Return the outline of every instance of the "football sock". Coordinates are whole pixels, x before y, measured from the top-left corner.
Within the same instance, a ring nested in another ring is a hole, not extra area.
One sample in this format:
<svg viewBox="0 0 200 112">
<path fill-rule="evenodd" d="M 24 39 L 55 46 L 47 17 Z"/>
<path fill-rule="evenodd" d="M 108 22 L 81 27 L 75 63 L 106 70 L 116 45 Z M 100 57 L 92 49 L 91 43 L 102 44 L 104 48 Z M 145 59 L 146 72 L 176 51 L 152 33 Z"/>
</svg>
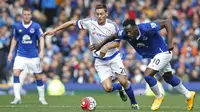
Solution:
<svg viewBox="0 0 200 112">
<path fill-rule="evenodd" d="M 157 98 L 161 98 L 162 96 L 161 92 L 157 84 L 157 80 L 152 76 L 144 76 L 145 79 L 148 84 L 153 92 Z"/>
<path fill-rule="evenodd" d="M 122 90 L 122 87 L 120 83 L 113 83 L 112 86 L 112 91 L 118 90 Z"/>
<path fill-rule="evenodd" d="M 186 97 L 186 99 L 189 99 L 191 95 L 189 91 L 185 88 L 181 81 L 177 76 L 173 75 L 171 75 L 173 76 L 168 79 L 165 79 L 166 82 L 172 85 L 174 89 Z"/>
<path fill-rule="evenodd" d="M 129 98 L 131 102 L 131 104 L 137 104 L 134 94 L 133 89 L 132 91 L 132 87 L 129 81 L 129 85 L 126 89 L 125 87 L 125 91 Z"/>
<path fill-rule="evenodd" d="M 21 100 L 20 91 L 21 86 L 20 83 L 19 76 L 14 76 L 14 82 L 13 86 L 14 94 L 15 98 Z"/>
<path fill-rule="evenodd" d="M 39 100 L 45 100 L 45 96 L 44 98 L 45 94 L 45 90 L 44 85 L 42 79 L 38 80 L 36 80 L 37 84 L 37 88 L 39 96 Z"/>
<path fill-rule="evenodd" d="M 158 84 L 155 85 L 151 87 L 150 87 L 153 92 L 157 98 L 161 98 L 162 96 L 161 92 L 158 86 Z"/>
</svg>

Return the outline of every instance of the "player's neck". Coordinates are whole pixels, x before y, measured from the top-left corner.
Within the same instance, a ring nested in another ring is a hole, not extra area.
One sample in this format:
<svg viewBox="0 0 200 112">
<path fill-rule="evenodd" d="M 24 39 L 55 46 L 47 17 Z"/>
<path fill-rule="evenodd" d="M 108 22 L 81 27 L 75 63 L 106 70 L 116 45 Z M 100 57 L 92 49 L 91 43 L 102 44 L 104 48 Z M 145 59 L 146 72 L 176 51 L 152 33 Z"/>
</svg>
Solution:
<svg viewBox="0 0 200 112">
<path fill-rule="evenodd" d="M 31 21 L 26 22 L 24 21 L 23 21 L 25 25 L 27 25 L 31 23 Z"/>
<path fill-rule="evenodd" d="M 106 24 L 106 21 L 105 21 L 101 23 L 98 22 L 98 24 L 102 26 Z"/>
</svg>

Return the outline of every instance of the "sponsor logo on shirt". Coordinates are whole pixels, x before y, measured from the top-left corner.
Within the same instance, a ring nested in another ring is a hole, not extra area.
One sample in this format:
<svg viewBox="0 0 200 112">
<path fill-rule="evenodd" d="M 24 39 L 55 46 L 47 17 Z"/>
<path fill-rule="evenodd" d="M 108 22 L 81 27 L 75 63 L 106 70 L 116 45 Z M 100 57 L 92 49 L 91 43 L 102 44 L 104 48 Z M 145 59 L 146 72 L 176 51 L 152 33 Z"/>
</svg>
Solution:
<svg viewBox="0 0 200 112">
<path fill-rule="evenodd" d="M 25 34 L 22 38 L 22 43 L 25 44 L 32 44 L 32 41 L 30 36 L 26 34 L 26 36 Z"/>
</svg>

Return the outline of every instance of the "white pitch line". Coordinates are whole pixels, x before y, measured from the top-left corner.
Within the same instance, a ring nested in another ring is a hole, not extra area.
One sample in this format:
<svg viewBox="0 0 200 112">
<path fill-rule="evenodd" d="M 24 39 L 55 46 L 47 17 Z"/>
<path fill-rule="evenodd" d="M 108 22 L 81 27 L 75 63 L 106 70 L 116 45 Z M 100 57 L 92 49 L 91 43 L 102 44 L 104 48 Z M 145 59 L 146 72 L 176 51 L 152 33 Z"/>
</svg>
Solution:
<svg viewBox="0 0 200 112">
<path fill-rule="evenodd" d="M 0 108 L 17 108 L 15 107 L 20 108 L 28 108 L 32 107 L 47 108 L 45 107 L 54 108 L 80 108 L 80 106 L 68 105 L 0 105 Z M 97 104 L 97 108 L 130 108 L 130 106 L 98 106 Z M 179 109 L 186 108 L 186 106 L 161 106 L 161 108 L 168 108 Z M 147 107 L 150 108 L 150 106 L 139 106 L 141 107 L 145 107 L 143 108 Z M 200 107 L 193 107 L 196 109 L 200 109 Z"/>
</svg>

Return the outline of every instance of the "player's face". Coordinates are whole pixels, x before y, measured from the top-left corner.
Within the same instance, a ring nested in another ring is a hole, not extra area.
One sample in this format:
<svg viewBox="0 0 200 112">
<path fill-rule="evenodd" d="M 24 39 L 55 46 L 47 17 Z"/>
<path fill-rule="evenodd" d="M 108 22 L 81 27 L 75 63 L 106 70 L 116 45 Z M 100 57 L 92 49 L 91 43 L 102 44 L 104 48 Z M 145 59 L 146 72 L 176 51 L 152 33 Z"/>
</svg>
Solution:
<svg viewBox="0 0 200 112">
<path fill-rule="evenodd" d="M 125 28 L 124 31 L 125 31 L 127 36 L 131 38 L 134 38 L 135 31 L 134 30 L 131 26 L 130 28 Z"/>
<path fill-rule="evenodd" d="M 23 20 L 25 24 L 28 24 L 31 20 L 32 14 L 31 16 L 31 11 L 27 11 L 25 10 L 24 9 L 23 13 L 22 17 L 23 15 Z"/>
<path fill-rule="evenodd" d="M 96 19 L 97 17 L 98 24 L 102 25 L 105 24 L 107 16 L 107 12 L 103 9 L 96 9 L 95 13 Z"/>
</svg>

